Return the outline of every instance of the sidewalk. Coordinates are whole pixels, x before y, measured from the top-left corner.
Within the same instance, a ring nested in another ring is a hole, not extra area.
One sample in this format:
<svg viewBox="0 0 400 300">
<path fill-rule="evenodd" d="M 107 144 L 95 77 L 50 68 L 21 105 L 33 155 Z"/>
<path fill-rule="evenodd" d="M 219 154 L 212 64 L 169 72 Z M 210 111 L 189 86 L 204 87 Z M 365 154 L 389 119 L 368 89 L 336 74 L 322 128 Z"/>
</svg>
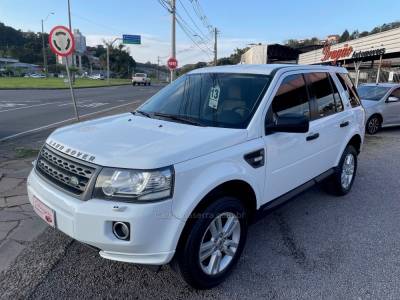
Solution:
<svg viewBox="0 0 400 300">
<path fill-rule="evenodd" d="M 45 223 L 37 217 L 28 201 L 26 187 L 26 178 L 32 168 L 32 160 L 36 157 L 26 157 L 28 158 L 10 160 L 0 163 L 0 272 L 6 269 L 28 244 L 37 238 L 47 227 Z"/>
</svg>

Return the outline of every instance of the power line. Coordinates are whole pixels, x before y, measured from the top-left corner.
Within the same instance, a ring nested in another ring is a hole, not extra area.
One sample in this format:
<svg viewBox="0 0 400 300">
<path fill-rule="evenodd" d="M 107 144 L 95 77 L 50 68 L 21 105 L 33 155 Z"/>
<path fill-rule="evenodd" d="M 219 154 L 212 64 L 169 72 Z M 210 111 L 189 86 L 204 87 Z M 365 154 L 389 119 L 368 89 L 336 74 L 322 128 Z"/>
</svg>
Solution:
<svg viewBox="0 0 400 300">
<path fill-rule="evenodd" d="M 182 2 L 181 0 L 178 0 L 180 4 L 184 10 L 186 14 L 192 22 L 193 24 L 198 30 L 200 34 L 200 36 L 204 38 L 204 40 L 206 40 L 210 41 L 210 38 L 206 37 L 206 36 L 196 23 L 189 12 L 188 11 L 185 6 Z"/>
<path fill-rule="evenodd" d="M 205 27 L 206 27 L 210 34 L 211 36 L 213 33 L 213 26 L 211 25 L 210 24 L 207 17 L 204 12 L 198 0 L 190 0 L 190 1 L 192 4 L 194 10 L 199 19 L 200 19 Z"/>
<path fill-rule="evenodd" d="M 176 12 L 176 21 L 178 25 L 185 34 L 192 41 L 194 45 L 211 58 L 210 53 L 212 51 L 208 46 L 206 41 L 199 35 L 197 31 L 190 26 L 179 13 Z M 158 0 L 159 4 L 164 7 L 167 11 L 171 13 L 173 11 L 172 10 L 169 3 L 165 0 Z M 195 36 L 199 37 L 200 41 L 198 42 L 194 39 L 194 35 Z"/>
</svg>

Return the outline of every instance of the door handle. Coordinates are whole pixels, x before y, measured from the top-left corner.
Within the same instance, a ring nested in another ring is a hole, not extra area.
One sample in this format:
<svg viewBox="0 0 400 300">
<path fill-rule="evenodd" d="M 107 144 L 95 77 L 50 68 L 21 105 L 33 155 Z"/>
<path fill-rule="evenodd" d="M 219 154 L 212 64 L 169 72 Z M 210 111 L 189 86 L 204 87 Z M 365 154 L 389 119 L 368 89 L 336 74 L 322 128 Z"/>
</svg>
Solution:
<svg viewBox="0 0 400 300">
<path fill-rule="evenodd" d="M 310 135 L 306 137 L 306 141 L 310 141 L 318 138 L 319 137 L 319 133 L 315 133 L 315 134 Z"/>
<path fill-rule="evenodd" d="M 349 121 L 346 121 L 340 124 L 341 129 L 342 128 L 345 127 L 349 125 Z"/>
</svg>

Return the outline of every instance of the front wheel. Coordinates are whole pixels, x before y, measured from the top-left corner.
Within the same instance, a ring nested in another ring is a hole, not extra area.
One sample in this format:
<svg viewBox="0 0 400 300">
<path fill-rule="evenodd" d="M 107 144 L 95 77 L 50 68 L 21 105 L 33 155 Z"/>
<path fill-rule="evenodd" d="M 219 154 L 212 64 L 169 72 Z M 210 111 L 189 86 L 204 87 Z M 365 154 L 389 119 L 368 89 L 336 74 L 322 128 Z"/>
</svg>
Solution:
<svg viewBox="0 0 400 300">
<path fill-rule="evenodd" d="M 244 247 L 247 235 L 247 223 L 245 209 L 238 199 L 230 197 L 222 197 L 215 201 L 205 209 L 205 211 L 195 216 L 196 219 L 187 233 L 185 240 L 180 246 L 174 259 L 173 263 L 188 284 L 197 289 L 206 289 L 211 288 L 221 283 L 230 273 L 237 262 L 241 254 Z"/>
<path fill-rule="evenodd" d="M 372 135 L 377 133 L 381 127 L 381 119 L 376 115 L 374 115 L 369 118 L 366 125 L 366 130 L 368 134 Z"/>
<path fill-rule="evenodd" d="M 345 149 L 340 160 L 339 165 L 335 169 L 334 173 L 331 177 L 327 179 L 326 183 L 326 187 L 328 192 L 335 195 L 340 196 L 346 195 L 351 189 L 356 175 L 357 167 L 357 151 L 352 145 L 348 145 Z"/>
</svg>

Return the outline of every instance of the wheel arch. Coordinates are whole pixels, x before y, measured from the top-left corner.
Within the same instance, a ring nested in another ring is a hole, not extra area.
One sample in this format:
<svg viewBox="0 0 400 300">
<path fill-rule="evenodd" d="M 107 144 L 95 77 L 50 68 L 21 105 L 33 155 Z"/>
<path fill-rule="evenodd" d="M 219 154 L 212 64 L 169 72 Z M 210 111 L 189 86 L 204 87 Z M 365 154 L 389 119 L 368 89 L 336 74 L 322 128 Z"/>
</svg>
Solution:
<svg viewBox="0 0 400 300">
<path fill-rule="evenodd" d="M 190 233 L 190 230 L 194 223 L 197 217 L 192 217 L 200 214 L 214 201 L 218 198 L 224 196 L 228 196 L 236 198 L 241 201 L 246 210 L 247 220 L 250 221 L 254 218 L 257 208 L 257 199 L 256 192 L 250 184 L 244 180 L 240 179 L 234 179 L 221 183 L 209 191 L 199 202 L 192 211 L 190 217 L 188 217 L 179 238 L 178 243 L 176 248 L 177 250 L 181 249 L 182 245 Z"/>
<path fill-rule="evenodd" d="M 355 134 L 349 141 L 346 146 L 348 145 L 352 145 L 356 150 L 358 155 L 360 153 L 361 149 L 362 140 L 360 135 L 359 134 Z"/>
<path fill-rule="evenodd" d="M 370 119 L 375 116 L 377 116 L 380 120 L 382 125 L 383 121 L 383 116 L 380 112 L 376 112 L 372 114 L 368 119 L 366 123 L 368 123 L 369 119 Z"/>
</svg>

